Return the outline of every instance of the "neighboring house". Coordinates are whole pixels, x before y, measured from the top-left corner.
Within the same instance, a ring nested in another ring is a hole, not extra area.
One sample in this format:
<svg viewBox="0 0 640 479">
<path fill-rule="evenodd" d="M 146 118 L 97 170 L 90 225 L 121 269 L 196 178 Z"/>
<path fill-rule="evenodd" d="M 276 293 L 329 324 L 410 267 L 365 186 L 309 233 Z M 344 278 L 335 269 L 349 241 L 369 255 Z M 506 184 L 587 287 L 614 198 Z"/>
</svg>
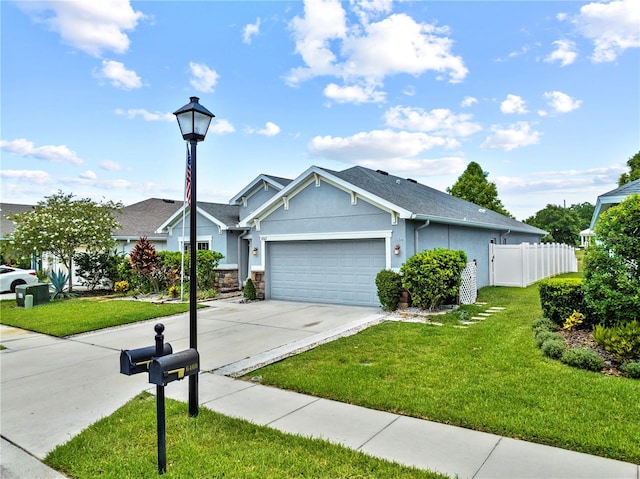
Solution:
<svg viewBox="0 0 640 479">
<path fill-rule="evenodd" d="M 637 179 L 601 195 L 597 199 L 590 226 L 591 231 L 595 229 L 595 225 L 600 214 L 607 210 L 609 208 L 618 204 L 632 194 L 640 193 L 640 179 Z"/>
<path fill-rule="evenodd" d="M 183 202 L 166 199 L 151 198 L 122 208 L 121 214 L 116 214 L 115 220 L 122 226 L 111 233 L 117 245 L 117 250 L 121 253 L 128 255 L 140 237 L 145 237 L 153 244 L 157 251 L 174 250 L 167 247 L 167 233 L 156 233 L 161 224 L 181 209 Z"/>
<path fill-rule="evenodd" d="M 265 298 L 375 306 L 379 305 L 375 284 L 375 275 L 382 269 L 398 269 L 411 256 L 423 250 L 439 247 L 465 250 L 469 261 L 476 260 L 478 268 L 477 288 L 489 285 L 489 244 L 519 244 L 523 242 L 537 243 L 547 232 L 407 179 L 357 166 L 340 172 L 313 166 L 278 191 L 256 208 L 247 202 L 247 214 L 240 213 L 241 219 L 239 226 L 249 230 L 244 237 L 250 251 L 248 272 Z"/>
<path fill-rule="evenodd" d="M 9 238 L 15 231 L 15 223 L 8 218 L 11 216 L 28 211 L 32 211 L 35 207 L 33 205 L 29 205 L 5 203 L 0 203 L 0 240 L 4 241 L 9 239 Z"/>
</svg>

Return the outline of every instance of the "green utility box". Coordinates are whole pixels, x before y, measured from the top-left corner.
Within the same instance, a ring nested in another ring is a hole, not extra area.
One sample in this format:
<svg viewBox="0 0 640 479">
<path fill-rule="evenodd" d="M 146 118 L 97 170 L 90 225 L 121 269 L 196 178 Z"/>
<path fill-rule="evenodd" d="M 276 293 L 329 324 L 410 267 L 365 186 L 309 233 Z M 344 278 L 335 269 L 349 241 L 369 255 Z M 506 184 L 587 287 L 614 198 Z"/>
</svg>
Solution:
<svg viewBox="0 0 640 479">
<path fill-rule="evenodd" d="M 33 295 L 33 306 L 44 304 L 48 303 L 50 298 L 49 291 L 49 285 L 46 283 L 39 283 L 31 286 L 21 285 L 16 286 L 16 298 L 17 306 L 25 307 L 25 299 L 26 295 Z"/>
</svg>

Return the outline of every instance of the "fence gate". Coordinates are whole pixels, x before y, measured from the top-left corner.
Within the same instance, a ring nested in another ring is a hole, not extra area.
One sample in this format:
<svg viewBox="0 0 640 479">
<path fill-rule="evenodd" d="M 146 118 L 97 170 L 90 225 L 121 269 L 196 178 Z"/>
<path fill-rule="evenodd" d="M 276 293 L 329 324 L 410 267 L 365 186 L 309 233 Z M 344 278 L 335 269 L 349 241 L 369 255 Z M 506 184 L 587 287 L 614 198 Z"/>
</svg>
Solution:
<svg viewBox="0 0 640 479">
<path fill-rule="evenodd" d="M 477 265 L 475 261 L 467 264 L 461 274 L 462 278 L 460 289 L 460 304 L 472 304 L 476 302 L 477 296 L 477 280 L 476 282 Z"/>
</svg>

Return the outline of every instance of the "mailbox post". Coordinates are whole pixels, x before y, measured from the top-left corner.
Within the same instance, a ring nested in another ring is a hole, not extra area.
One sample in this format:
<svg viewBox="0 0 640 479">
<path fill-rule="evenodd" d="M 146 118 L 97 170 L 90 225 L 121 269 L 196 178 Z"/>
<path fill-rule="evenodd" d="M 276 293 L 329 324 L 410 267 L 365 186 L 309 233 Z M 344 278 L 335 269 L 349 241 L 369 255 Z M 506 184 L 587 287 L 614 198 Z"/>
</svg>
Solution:
<svg viewBox="0 0 640 479">
<path fill-rule="evenodd" d="M 166 472 L 166 427 L 165 404 L 165 396 L 164 385 L 156 385 L 157 430 L 158 473 L 161 475 Z M 155 347 L 156 357 L 161 357 L 164 350 L 164 337 L 163 332 L 165 328 L 163 324 L 160 323 L 155 325 L 154 330 L 156 331 L 155 342 Z"/>
</svg>

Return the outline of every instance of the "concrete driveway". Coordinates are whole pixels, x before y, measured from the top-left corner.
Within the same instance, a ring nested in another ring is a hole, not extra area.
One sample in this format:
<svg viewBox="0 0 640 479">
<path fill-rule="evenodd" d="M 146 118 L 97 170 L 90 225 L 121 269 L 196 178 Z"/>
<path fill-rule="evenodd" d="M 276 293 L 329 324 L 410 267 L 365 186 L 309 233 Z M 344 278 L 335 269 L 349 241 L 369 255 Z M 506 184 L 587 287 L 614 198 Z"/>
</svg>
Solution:
<svg viewBox="0 0 640 479">
<path fill-rule="evenodd" d="M 116 328 L 60 339 L 0 325 L 0 343 L 9 349 L 0 352 L 1 395 L 0 400 L 1 421 L 0 428 L 2 437 L 41 459 L 56 446 L 64 443 L 97 420 L 111 414 L 138 393 L 150 387 L 146 373 L 130 377 L 119 374 L 119 356 L 121 350 L 154 345 L 154 325 L 161 321 L 165 326 L 165 341 L 171 343 L 175 352 L 189 347 L 189 323 L 187 313 Z M 288 344 L 325 336 L 327 332 L 369 320 L 376 321 L 383 316 L 381 309 L 278 301 L 266 301 L 243 304 L 236 299 L 210 302 L 209 307 L 198 311 L 198 343 L 202 371 L 213 370 Z M 179 381 L 167 387 L 188 390 L 188 381 Z"/>
</svg>

